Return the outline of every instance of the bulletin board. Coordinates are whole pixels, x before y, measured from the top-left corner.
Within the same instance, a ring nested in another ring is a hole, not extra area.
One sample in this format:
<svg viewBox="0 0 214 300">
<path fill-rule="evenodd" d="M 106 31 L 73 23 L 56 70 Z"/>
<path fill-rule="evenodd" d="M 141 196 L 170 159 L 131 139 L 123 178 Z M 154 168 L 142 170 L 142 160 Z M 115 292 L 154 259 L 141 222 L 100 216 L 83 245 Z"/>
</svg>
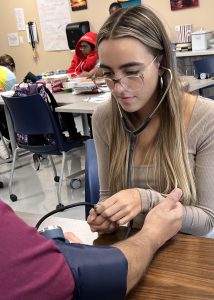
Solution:
<svg viewBox="0 0 214 300">
<path fill-rule="evenodd" d="M 133 6 L 140 5 L 142 4 L 142 0 L 118 0 L 118 4 L 119 3 L 123 6 L 121 7 Z"/>
</svg>

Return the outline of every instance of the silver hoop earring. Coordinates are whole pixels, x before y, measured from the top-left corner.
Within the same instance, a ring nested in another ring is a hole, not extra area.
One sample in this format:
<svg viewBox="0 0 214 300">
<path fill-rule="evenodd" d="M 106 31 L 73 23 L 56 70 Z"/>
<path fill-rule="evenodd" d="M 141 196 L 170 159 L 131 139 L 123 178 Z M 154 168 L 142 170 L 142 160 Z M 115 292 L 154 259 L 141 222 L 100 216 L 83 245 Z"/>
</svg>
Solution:
<svg viewBox="0 0 214 300">
<path fill-rule="evenodd" d="M 160 87 L 162 90 L 163 86 L 163 78 L 164 77 L 160 76 Z"/>
</svg>

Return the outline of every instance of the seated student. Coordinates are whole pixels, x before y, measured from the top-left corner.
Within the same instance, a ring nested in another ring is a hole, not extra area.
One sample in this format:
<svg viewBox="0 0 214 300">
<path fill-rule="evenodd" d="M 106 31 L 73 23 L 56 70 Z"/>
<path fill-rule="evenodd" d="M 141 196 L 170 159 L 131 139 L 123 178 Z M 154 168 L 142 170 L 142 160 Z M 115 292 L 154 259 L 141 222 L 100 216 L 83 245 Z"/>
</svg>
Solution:
<svg viewBox="0 0 214 300">
<path fill-rule="evenodd" d="M 110 15 L 114 13 L 122 8 L 121 4 L 118 2 L 113 2 L 109 7 L 109 13 Z"/>
<path fill-rule="evenodd" d="M 10 55 L 6 54 L 0 56 L 0 92 L 8 91 L 12 89 L 12 88 L 16 82 L 16 77 L 14 73 L 15 71 L 15 64 L 14 60 Z M 3 137 L 4 138 L 4 143 L 1 139 L 0 142 L 0 157 L 5 160 L 9 157 L 8 150 L 6 149 L 4 144 L 8 145 L 9 145 L 9 135 L 7 125 L 6 118 L 3 105 L 0 105 L 0 130 Z"/>
<path fill-rule="evenodd" d="M 71 63 L 71 65 L 67 71 L 67 73 L 70 73 L 72 77 L 80 76 L 81 77 L 87 77 L 89 72 L 94 68 L 98 60 L 98 56 L 96 48 L 95 49 L 96 43 L 96 38 L 97 34 L 93 32 L 89 32 L 87 33 L 81 37 L 77 44 L 75 48 L 75 53 Z"/>
<path fill-rule="evenodd" d="M 10 71 L 14 73 L 15 71 L 15 62 L 13 58 L 9 55 L 7 54 L 3 54 L 5 55 L 0 56 L 0 66 L 2 66 L 7 67 Z"/>
<path fill-rule="evenodd" d="M 163 201 L 163 195 L 168 194 L 171 189 L 178 186 L 182 189 L 183 193 L 181 200 L 185 212 L 181 231 L 193 235 L 206 235 L 214 226 L 214 203 L 213 199 L 214 189 L 213 179 L 214 175 L 214 102 L 201 97 L 184 92 L 179 78 L 174 67 L 170 41 L 162 23 L 152 10 L 143 5 L 124 8 L 111 15 L 106 21 L 98 33 L 97 42 L 100 64 L 107 84 L 112 94 L 111 101 L 101 104 L 93 114 L 93 132 L 98 160 L 101 203 L 96 211 L 92 211 L 87 220 L 93 231 L 106 232 L 113 231 L 116 226 L 124 224 L 133 220 L 135 226 L 140 228 L 147 213 L 159 203 Z"/>
<path fill-rule="evenodd" d="M 0 218 L 1 222 L 0 231 L 0 243 L 1 247 L 0 266 L 0 292 L 1 298 L 5 300 L 18 299 L 27 300 L 32 299 L 65 300 L 63 299 L 88 300 L 121 300 L 125 299 L 125 294 L 129 292 L 138 282 L 144 274 L 156 251 L 169 239 L 177 233 L 181 226 L 183 211 L 183 207 L 178 201 L 182 194 L 181 190 L 177 189 L 172 191 L 168 197 L 151 211 L 146 218 L 143 229 L 135 235 L 110 247 L 89 246 L 80 244 L 78 239 L 71 234 L 64 234 L 67 240 L 75 242 L 75 244 L 66 242 L 63 235 L 58 230 L 50 231 L 48 230 L 43 233 L 46 238 L 54 238 L 48 241 L 43 237 L 39 235 L 35 229 L 25 224 L 21 219 L 17 217 L 9 206 L 0 200 Z"/>
<path fill-rule="evenodd" d="M 96 43 L 96 38 L 97 34 L 93 32 L 89 32 L 80 38 L 75 48 L 75 53 L 71 63 L 71 65 L 67 71 L 67 73 L 70 73 L 72 77 L 91 77 L 90 72 L 96 65 L 98 61 L 98 56 L 96 48 L 95 49 Z M 91 120 L 91 114 L 87 114 L 89 129 L 90 127 L 90 136 L 93 137 L 92 131 Z"/>
</svg>

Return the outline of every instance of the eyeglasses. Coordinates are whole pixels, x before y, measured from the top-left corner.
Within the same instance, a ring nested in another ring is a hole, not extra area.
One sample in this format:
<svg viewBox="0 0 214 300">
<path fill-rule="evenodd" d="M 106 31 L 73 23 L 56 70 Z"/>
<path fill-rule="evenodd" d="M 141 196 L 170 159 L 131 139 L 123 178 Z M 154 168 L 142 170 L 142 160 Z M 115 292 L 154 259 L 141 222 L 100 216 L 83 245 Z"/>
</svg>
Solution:
<svg viewBox="0 0 214 300">
<path fill-rule="evenodd" d="M 120 83 L 121 86 L 128 91 L 136 91 L 142 88 L 144 76 L 145 72 L 148 71 L 151 66 L 156 59 L 158 57 L 156 56 L 151 62 L 144 70 L 143 72 L 139 72 L 139 74 L 135 75 L 128 75 L 123 77 L 119 79 L 115 79 L 107 77 L 104 76 L 104 81 L 105 79 L 106 84 L 111 91 L 114 89 L 116 83 Z M 100 85 L 100 80 L 97 78 L 95 78 L 94 82 L 98 88 L 102 89 L 102 86 L 98 86 Z"/>
<path fill-rule="evenodd" d="M 78 48 L 81 50 L 84 50 L 89 48 L 91 46 L 87 45 L 82 45 Z"/>
</svg>

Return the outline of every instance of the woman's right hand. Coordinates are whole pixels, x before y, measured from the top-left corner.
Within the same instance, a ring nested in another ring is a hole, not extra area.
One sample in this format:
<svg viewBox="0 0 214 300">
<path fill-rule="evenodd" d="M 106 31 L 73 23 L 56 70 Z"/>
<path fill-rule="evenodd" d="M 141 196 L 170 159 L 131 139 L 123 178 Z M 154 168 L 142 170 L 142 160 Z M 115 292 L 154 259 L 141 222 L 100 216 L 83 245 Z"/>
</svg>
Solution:
<svg viewBox="0 0 214 300">
<path fill-rule="evenodd" d="M 97 214 L 95 210 L 96 209 L 91 209 L 88 216 L 87 221 L 89 225 L 92 232 L 97 232 L 101 234 L 104 233 L 110 233 L 116 230 L 119 226 L 119 225 L 114 222 L 111 221 L 106 218 L 102 217 L 102 216 Z"/>
</svg>

